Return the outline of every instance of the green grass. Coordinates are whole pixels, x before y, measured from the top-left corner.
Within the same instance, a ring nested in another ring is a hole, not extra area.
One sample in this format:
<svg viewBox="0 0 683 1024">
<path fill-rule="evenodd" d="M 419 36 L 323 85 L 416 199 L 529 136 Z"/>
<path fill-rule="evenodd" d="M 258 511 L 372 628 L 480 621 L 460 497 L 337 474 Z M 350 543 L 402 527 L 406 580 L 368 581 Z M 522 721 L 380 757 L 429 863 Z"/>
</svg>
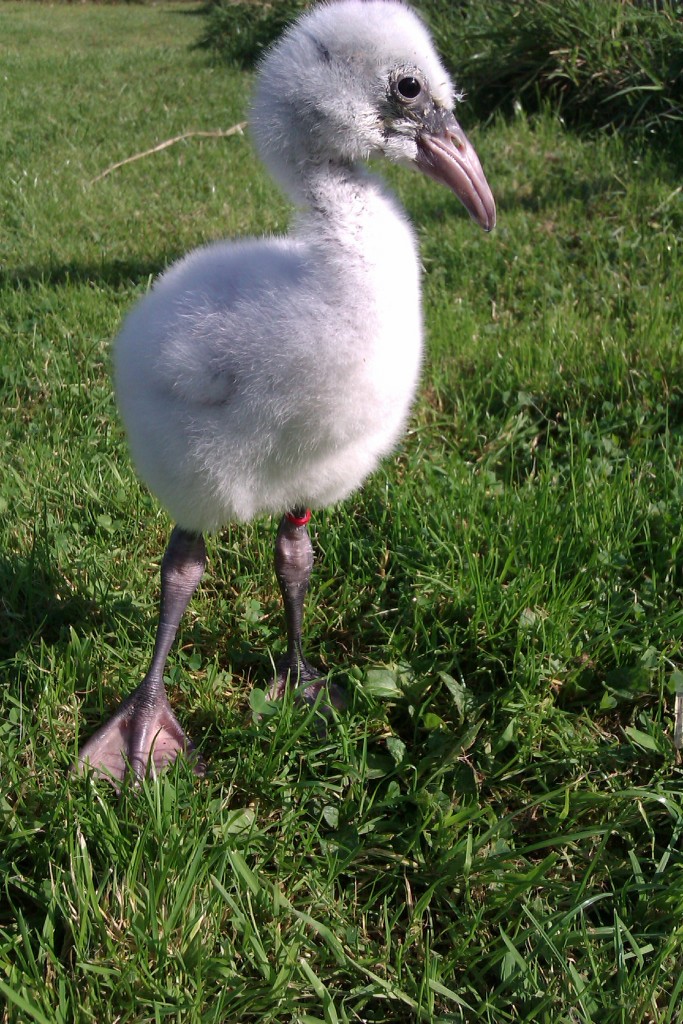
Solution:
<svg viewBox="0 0 683 1024">
<path fill-rule="evenodd" d="M 50 6 L 7 2 L 0 7 L 3 88 L 0 92 L 0 455 L 0 1018 L 1 1022 L 278 1022 L 531 1022 L 541 1024 L 679 1024 L 683 1002 L 683 812 L 681 770 L 672 744 L 674 692 L 682 687 L 683 277 L 680 171 L 660 149 L 631 150 L 618 138 L 576 139 L 549 113 L 472 132 L 499 204 L 499 226 L 490 237 L 478 232 L 446 191 L 403 170 L 389 174 L 421 233 L 430 353 L 406 442 L 358 495 L 315 519 L 317 563 L 307 614 L 309 654 L 350 687 L 351 707 L 322 738 L 309 716 L 287 704 L 259 718 L 255 713 L 282 645 L 282 622 L 272 564 L 273 522 L 228 529 L 210 542 L 210 568 L 182 628 L 167 680 L 174 707 L 210 762 L 209 776 L 198 782 L 182 763 L 157 783 L 115 796 L 107 786 L 67 774 L 80 742 L 139 680 L 150 651 L 167 517 L 135 480 L 113 403 L 108 346 L 123 313 L 169 259 L 210 237 L 284 229 L 288 209 L 259 169 L 245 137 L 190 140 L 89 183 L 109 165 L 184 131 L 226 129 L 244 117 L 248 76 L 211 65 L 193 48 L 200 22 L 182 6 Z"/>
</svg>

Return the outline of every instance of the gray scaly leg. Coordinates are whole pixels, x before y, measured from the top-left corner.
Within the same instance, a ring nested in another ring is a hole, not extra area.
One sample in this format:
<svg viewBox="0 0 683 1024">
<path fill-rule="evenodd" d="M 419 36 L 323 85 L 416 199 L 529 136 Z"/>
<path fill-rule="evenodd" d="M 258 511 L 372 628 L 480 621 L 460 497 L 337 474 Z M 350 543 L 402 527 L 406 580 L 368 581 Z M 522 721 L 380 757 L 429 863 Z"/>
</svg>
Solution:
<svg viewBox="0 0 683 1024">
<path fill-rule="evenodd" d="M 277 674 L 271 689 L 271 697 L 276 699 L 282 696 L 288 683 L 295 689 L 299 691 L 307 702 L 313 703 L 321 689 L 327 689 L 330 702 L 339 708 L 345 707 L 345 700 L 338 687 L 334 684 L 328 687 L 326 678 L 307 661 L 302 650 L 302 631 L 304 603 L 310 579 L 313 563 L 313 550 L 307 527 L 311 514 L 309 509 L 296 509 L 284 515 L 280 523 L 275 543 L 275 571 L 283 598 L 287 632 L 287 652 L 277 666 Z"/>
<path fill-rule="evenodd" d="M 172 533 L 161 565 L 161 603 L 153 657 L 148 671 L 140 685 L 121 705 L 112 718 L 85 743 L 79 752 L 78 768 L 93 767 L 97 774 L 117 784 L 123 780 L 129 768 L 140 779 L 149 771 L 155 773 L 174 761 L 179 753 L 191 754 L 193 747 L 170 707 L 163 680 L 165 664 L 183 614 L 202 577 L 206 561 L 206 553 L 203 537 L 176 527 Z M 200 775 L 204 770 L 198 761 L 194 769 Z"/>
</svg>

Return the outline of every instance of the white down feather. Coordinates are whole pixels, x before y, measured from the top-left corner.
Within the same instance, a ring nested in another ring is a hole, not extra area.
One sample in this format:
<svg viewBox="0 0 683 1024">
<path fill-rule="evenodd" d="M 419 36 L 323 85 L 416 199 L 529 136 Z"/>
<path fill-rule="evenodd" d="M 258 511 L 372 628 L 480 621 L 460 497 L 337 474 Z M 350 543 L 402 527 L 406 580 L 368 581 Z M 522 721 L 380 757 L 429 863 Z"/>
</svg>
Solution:
<svg viewBox="0 0 683 1024">
<path fill-rule="evenodd" d="M 339 501 L 359 486 L 403 432 L 418 380 L 422 348 L 419 266 L 414 234 L 397 202 L 358 161 L 381 154 L 395 161 L 414 160 L 416 143 L 409 124 L 393 123 L 387 132 L 387 77 L 395 67 L 419 68 L 438 102 L 450 108 L 454 92 L 420 20 L 395 0 L 341 0 L 312 9 L 283 39 L 263 62 L 250 122 L 260 155 L 300 209 L 287 237 L 222 242 L 199 249 L 168 269 L 127 318 L 114 347 L 117 396 L 137 470 L 180 526 L 193 531 L 215 530 L 227 522 L 304 506 L 315 508 Z"/>
</svg>

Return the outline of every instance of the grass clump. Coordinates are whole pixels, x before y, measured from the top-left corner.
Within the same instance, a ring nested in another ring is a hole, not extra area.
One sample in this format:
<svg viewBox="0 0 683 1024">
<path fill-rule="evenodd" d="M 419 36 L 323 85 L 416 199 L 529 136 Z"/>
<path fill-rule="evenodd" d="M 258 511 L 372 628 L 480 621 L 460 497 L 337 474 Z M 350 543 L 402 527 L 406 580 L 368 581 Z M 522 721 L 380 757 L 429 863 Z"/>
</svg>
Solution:
<svg viewBox="0 0 683 1024">
<path fill-rule="evenodd" d="M 270 3 L 259 0 L 211 0 L 204 6 L 205 24 L 197 45 L 212 52 L 228 63 L 243 68 L 253 67 L 265 50 L 280 35 L 284 28 L 310 5 L 310 0 L 276 0 Z"/>
<path fill-rule="evenodd" d="M 597 127 L 637 128 L 649 132 L 683 120 L 683 7 L 678 0 L 523 0 L 515 3 L 508 0 L 462 0 L 456 5 L 436 0 L 425 0 L 419 5 L 434 29 L 442 51 L 481 116 L 497 109 L 510 111 L 516 101 L 528 111 L 536 110 L 545 101 L 570 124 Z"/>
</svg>

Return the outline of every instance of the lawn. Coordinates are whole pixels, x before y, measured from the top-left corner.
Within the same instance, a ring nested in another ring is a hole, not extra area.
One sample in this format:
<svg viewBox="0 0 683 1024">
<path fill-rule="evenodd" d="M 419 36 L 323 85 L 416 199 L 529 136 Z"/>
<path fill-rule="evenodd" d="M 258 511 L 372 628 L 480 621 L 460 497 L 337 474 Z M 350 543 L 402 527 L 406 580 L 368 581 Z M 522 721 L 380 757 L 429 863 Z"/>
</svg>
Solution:
<svg viewBox="0 0 683 1024">
<path fill-rule="evenodd" d="M 0 1022 L 47 1024 L 458 1022 L 554 1024 L 679 1024 L 683 1017 L 683 774 L 674 741 L 674 696 L 683 690 L 683 214 L 679 160 L 663 138 L 639 145 L 625 135 L 571 133 L 551 111 L 478 125 L 462 110 L 498 202 L 500 224 L 489 237 L 477 230 L 448 191 L 403 169 L 387 173 L 420 233 L 429 347 L 420 395 L 403 446 L 353 499 L 314 517 L 316 565 L 307 611 L 308 654 L 349 690 L 349 708 L 322 734 L 311 711 L 264 704 L 272 665 L 283 649 L 283 626 L 272 562 L 274 522 L 229 528 L 209 541 L 210 567 L 184 621 L 166 680 L 174 707 L 210 765 L 201 781 L 181 762 L 160 780 L 117 795 L 104 783 L 68 774 L 79 745 L 140 679 L 151 651 L 160 561 L 171 523 L 133 474 L 113 397 L 108 352 L 121 317 L 159 271 L 186 249 L 216 237 L 286 230 L 289 210 L 251 152 L 247 134 L 193 137 L 99 177 L 111 165 L 185 132 L 223 132 L 245 119 L 250 75 L 221 65 L 194 47 L 202 24 L 195 5 L 56 5 L 4 2 L 0 6 L 0 514 Z"/>
</svg>

